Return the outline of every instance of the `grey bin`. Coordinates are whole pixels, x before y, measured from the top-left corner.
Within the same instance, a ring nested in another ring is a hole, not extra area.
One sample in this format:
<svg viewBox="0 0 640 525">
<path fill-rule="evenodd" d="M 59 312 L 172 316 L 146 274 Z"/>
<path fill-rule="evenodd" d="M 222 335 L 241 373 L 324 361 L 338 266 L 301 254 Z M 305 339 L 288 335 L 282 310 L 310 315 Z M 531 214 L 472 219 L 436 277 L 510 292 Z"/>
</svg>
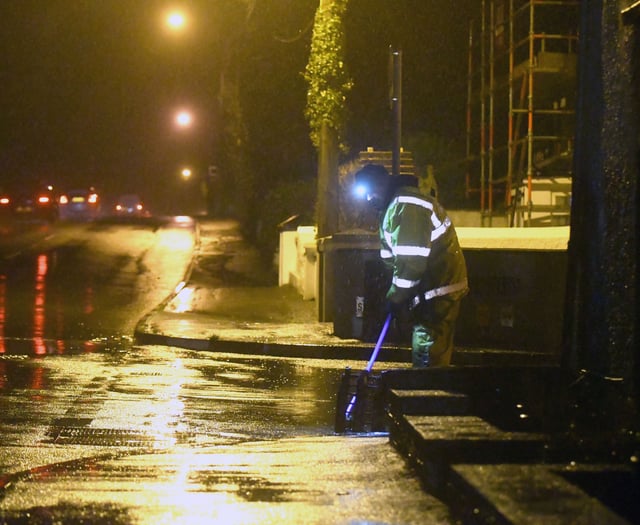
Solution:
<svg viewBox="0 0 640 525">
<path fill-rule="evenodd" d="M 379 253 L 380 245 L 377 233 L 361 230 L 352 230 L 337 233 L 331 236 L 319 240 L 318 247 L 320 258 L 320 278 L 321 284 L 319 292 L 318 315 L 320 321 L 328 322 L 333 321 L 335 335 L 342 338 L 351 338 L 371 341 L 375 340 L 384 320 L 383 303 L 390 278 L 381 261 Z"/>
</svg>

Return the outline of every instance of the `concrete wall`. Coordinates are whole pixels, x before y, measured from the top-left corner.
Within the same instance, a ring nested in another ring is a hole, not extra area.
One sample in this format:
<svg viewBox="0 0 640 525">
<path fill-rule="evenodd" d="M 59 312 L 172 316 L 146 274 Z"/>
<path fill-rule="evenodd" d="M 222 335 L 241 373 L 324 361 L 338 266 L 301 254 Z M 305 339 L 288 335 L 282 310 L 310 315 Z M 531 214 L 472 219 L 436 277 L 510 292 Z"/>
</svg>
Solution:
<svg viewBox="0 0 640 525">
<path fill-rule="evenodd" d="M 541 228 L 461 228 L 456 229 L 467 260 L 471 291 L 463 301 L 456 336 L 456 345 L 538 352 L 559 356 L 561 348 L 569 227 Z M 376 233 L 361 231 L 350 231 L 336 234 L 320 243 L 319 266 L 320 290 L 318 296 L 319 320 L 334 323 L 334 333 L 340 337 L 375 341 L 384 318 L 384 297 L 390 278 L 379 259 L 379 241 Z M 410 344 L 410 326 L 404 326 L 397 332 L 390 331 L 386 341 Z"/>
<path fill-rule="evenodd" d="M 279 286 L 292 285 L 302 296 L 304 300 L 312 300 L 317 297 L 318 277 L 318 256 L 316 246 L 316 235 L 317 231 L 315 226 L 300 226 L 293 230 L 280 232 L 278 260 Z"/>
<path fill-rule="evenodd" d="M 561 351 L 566 280 L 568 227 L 543 228 L 466 228 L 457 228 L 460 242 L 464 252 L 469 275 L 470 292 L 463 300 L 456 332 L 456 345 L 506 349 L 544 353 L 559 357 Z"/>
</svg>

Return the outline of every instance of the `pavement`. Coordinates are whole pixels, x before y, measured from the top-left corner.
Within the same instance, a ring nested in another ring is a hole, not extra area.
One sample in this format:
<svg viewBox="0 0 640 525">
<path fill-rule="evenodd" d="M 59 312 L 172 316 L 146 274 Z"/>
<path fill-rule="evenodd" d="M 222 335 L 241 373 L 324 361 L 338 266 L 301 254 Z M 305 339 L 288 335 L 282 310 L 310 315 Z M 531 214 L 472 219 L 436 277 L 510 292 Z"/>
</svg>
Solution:
<svg viewBox="0 0 640 525">
<path fill-rule="evenodd" d="M 266 260 L 256 247 L 247 242 L 236 221 L 200 219 L 196 224 L 197 241 L 194 256 L 181 284 L 169 297 L 140 320 L 134 330 L 137 343 L 174 346 L 188 349 L 288 357 L 336 359 L 363 361 L 363 368 L 369 360 L 375 346 L 374 342 L 335 336 L 333 322 L 318 322 L 318 303 L 314 300 L 305 300 L 293 285 L 278 286 L 278 267 L 270 260 Z M 500 349 L 483 346 L 462 346 L 456 345 L 452 360 L 453 365 L 512 364 L 547 364 L 549 353 Z M 388 334 L 376 358 L 376 368 L 411 366 L 411 353 L 409 343 Z M 473 228 L 472 238 L 465 241 L 472 247 L 477 243 L 502 242 L 494 236 L 488 240 L 481 228 Z M 559 233 L 555 232 L 545 243 L 555 245 L 566 241 L 566 233 Z M 526 231 L 527 237 L 519 242 L 527 246 L 533 233 Z M 513 247 L 514 239 L 503 241 Z"/>
<path fill-rule="evenodd" d="M 385 409 L 390 442 L 421 477 L 425 487 L 459 513 L 460 523 L 637 523 L 640 519 L 637 440 L 612 448 L 604 440 L 585 453 L 583 441 L 568 439 L 560 424 L 566 404 L 563 371 L 545 354 L 477 348 L 455 348 L 452 367 L 417 370 L 410 367 L 410 347 L 400 344 L 384 343 L 378 358 L 382 386 L 387 394 Z M 373 350 L 373 343 L 334 336 L 332 323 L 318 321 L 316 301 L 305 300 L 292 286 L 277 286 L 277 268 L 244 239 L 236 222 L 203 220 L 198 223 L 198 241 L 194 257 L 182 283 L 169 298 L 138 322 L 135 333 L 137 343 L 176 346 L 188 349 L 290 357 L 363 360 L 363 369 Z"/>
<path fill-rule="evenodd" d="M 316 300 L 303 300 L 302 296 L 292 285 L 278 286 L 277 268 L 242 236 L 237 222 L 229 220 L 200 220 L 198 224 L 196 250 L 183 282 L 170 297 L 139 321 L 135 333 L 136 341 L 143 344 L 160 344 L 198 350 L 221 351 L 274 356 L 361 360 L 368 361 L 375 344 L 355 339 L 344 339 L 333 334 L 333 322 L 318 322 Z M 380 362 L 410 363 L 410 347 L 391 343 L 383 345 L 378 357 Z"/>
</svg>

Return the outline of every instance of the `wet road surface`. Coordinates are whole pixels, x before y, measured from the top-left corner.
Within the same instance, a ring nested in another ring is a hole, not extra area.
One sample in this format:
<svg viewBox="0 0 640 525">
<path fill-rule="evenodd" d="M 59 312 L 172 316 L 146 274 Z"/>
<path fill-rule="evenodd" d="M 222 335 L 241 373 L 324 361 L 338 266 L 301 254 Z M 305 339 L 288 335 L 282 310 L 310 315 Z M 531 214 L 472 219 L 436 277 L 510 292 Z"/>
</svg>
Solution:
<svg viewBox="0 0 640 525">
<path fill-rule="evenodd" d="M 11 230 L 12 235 L 5 235 L 0 243 L 0 354 L 20 352 L 38 355 L 76 350 L 79 342 L 91 341 L 95 344 L 108 339 L 114 343 L 123 336 L 129 337 L 138 319 L 168 296 L 187 271 L 194 244 L 194 223 L 187 224 L 168 220 L 118 223 L 35 225 L 28 231 L 22 226 Z"/>
<path fill-rule="evenodd" d="M 0 523 L 93 523 L 97 524 L 170 523 L 353 523 L 454 523 L 445 505 L 422 489 L 421 484 L 384 435 L 338 436 L 333 433 L 335 395 L 343 367 L 362 368 L 363 362 L 289 359 L 194 351 L 162 346 L 133 346 L 129 335 L 140 316 L 164 299 L 182 277 L 188 265 L 192 235 L 179 228 L 153 228 L 130 225 L 69 225 L 52 231 L 1 260 L 0 323 L 2 344 L 0 355 Z"/>
<path fill-rule="evenodd" d="M 451 523 L 446 506 L 427 494 L 385 436 L 335 436 L 332 430 L 337 382 L 345 362 L 246 357 L 149 346 L 79 355 L 52 356 L 42 359 L 3 359 L 3 376 L 15 379 L 3 386 L 0 401 L 3 441 L 0 450 L 0 469 L 3 473 L 0 514 L 5 523 L 49 523 L 53 522 L 118 523 L 424 523 Z"/>
</svg>

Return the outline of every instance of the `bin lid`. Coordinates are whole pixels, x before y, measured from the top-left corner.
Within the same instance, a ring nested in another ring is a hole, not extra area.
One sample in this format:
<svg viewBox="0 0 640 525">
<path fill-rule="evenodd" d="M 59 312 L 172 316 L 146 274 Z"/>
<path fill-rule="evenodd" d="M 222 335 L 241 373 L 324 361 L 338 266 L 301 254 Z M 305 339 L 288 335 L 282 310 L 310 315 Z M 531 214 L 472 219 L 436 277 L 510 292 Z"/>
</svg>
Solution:
<svg viewBox="0 0 640 525">
<path fill-rule="evenodd" d="M 306 221 L 304 217 L 300 214 L 295 214 L 278 223 L 277 227 L 279 231 L 294 231 Z"/>
</svg>

